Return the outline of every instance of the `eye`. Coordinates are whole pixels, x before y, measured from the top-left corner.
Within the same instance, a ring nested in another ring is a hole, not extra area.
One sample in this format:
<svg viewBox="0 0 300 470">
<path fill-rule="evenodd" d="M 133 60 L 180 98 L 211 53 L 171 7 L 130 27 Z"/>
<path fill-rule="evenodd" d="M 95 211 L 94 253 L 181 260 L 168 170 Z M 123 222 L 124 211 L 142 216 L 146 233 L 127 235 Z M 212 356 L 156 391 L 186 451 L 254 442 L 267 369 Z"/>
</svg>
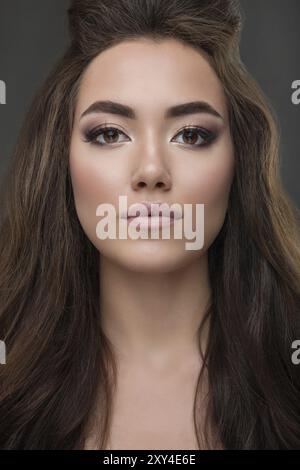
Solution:
<svg viewBox="0 0 300 470">
<path fill-rule="evenodd" d="M 175 137 L 182 135 L 184 142 L 179 142 L 181 143 L 196 147 L 202 147 L 208 145 L 215 140 L 217 136 L 216 133 L 204 128 L 196 126 L 183 128 L 179 133 L 177 133 Z"/>
<path fill-rule="evenodd" d="M 121 133 L 122 134 L 127 137 L 125 133 L 115 127 L 104 125 L 105 126 L 98 127 L 89 131 L 85 132 L 85 142 L 90 142 L 90 143 L 102 146 L 103 145 L 109 145 L 121 142 L 117 140 Z"/>
<path fill-rule="evenodd" d="M 84 141 L 90 143 L 101 146 L 106 146 L 130 140 L 123 131 L 115 127 L 106 124 L 99 127 L 95 128 L 86 132 Z M 217 136 L 216 133 L 204 128 L 196 126 L 187 126 L 177 133 L 174 138 L 182 135 L 184 141 L 179 143 L 188 145 L 194 147 L 202 147 L 208 145 L 215 140 Z M 121 134 L 126 137 L 123 141 L 118 140 Z M 172 142 L 174 141 L 172 138 Z"/>
</svg>

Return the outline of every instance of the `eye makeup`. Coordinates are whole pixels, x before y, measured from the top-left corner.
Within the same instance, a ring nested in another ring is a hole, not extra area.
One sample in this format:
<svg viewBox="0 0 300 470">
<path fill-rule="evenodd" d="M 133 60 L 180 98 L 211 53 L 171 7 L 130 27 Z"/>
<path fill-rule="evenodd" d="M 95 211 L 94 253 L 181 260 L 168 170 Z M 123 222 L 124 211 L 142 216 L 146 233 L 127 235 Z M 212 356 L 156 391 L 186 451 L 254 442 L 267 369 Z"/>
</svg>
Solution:
<svg viewBox="0 0 300 470">
<path fill-rule="evenodd" d="M 103 143 L 98 140 L 97 141 L 98 137 L 103 137 L 105 134 L 108 135 L 110 134 L 110 137 L 119 136 L 122 134 L 126 136 L 126 134 L 121 130 L 113 125 L 105 124 L 106 125 L 101 125 L 91 129 L 84 132 L 84 138 L 85 136 L 84 142 L 101 146 L 113 145 L 115 143 L 121 143 L 119 142 L 111 142 L 109 143 L 105 142 Z"/>
<path fill-rule="evenodd" d="M 214 141 L 215 141 L 218 136 L 218 132 L 214 130 L 210 130 L 204 127 L 192 125 L 193 124 L 186 124 L 183 128 L 179 130 L 171 141 L 172 142 L 176 137 L 181 136 L 187 136 L 189 137 L 195 135 L 198 141 L 199 137 L 201 139 L 200 143 L 189 143 L 183 142 L 183 144 L 192 147 L 202 147 L 210 145 Z"/>
<path fill-rule="evenodd" d="M 84 138 L 83 141 L 90 144 L 98 146 L 112 147 L 115 144 L 119 144 L 126 141 L 130 141 L 130 139 L 125 132 L 112 124 L 106 123 L 83 131 Z M 216 140 L 219 134 L 219 130 L 210 130 L 204 127 L 191 124 L 187 124 L 177 132 L 170 142 L 173 142 L 179 136 L 191 138 L 192 137 L 192 143 L 186 142 L 176 142 L 188 147 L 197 148 L 207 146 Z M 117 138 L 121 136 L 125 136 L 125 140 L 119 140 L 114 142 L 102 140 L 105 136 L 109 139 Z M 196 142 L 200 140 L 200 142 L 196 143 L 193 137 L 196 137 Z"/>
</svg>

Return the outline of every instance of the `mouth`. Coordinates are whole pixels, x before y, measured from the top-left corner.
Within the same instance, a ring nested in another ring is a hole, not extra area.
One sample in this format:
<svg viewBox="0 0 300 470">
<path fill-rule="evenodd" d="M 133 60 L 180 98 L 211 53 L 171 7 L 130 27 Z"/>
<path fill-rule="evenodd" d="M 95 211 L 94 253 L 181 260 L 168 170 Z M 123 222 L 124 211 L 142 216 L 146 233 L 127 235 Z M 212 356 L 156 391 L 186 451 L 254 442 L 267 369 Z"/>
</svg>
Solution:
<svg viewBox="0 0 300 470">
<path fill-rule="evenodd" d="M 175 220 L 174 219 L 174 214 L 170 213 L 170 215 L 158 214 L 160 215 L 153 215 L 149 214 L 145 216 L 146 215 L 139 215 L 131 216 L 127 216 L 127 220 L 132 220 L 138 218 L 154 219 L 161 218 L 167 218 Z"/>
<path fill-rule="evenodd" d="M 131 216 L 128 212 L 126 218 L 128 219 L 132 219 L 137 217 L 142 218 L 152 218 L 163 217 L 167 217 L 171 219 L 178 219 L 182 218 L 182 214 L 179 212 L 175 210 L 175 211 L 171 209 L 166 211 L 167 210 L 162 210 L 160 209 L 159 211 L 155 210 L 153 214 L 152 211 L 150 207 L 146 207 L 148 213 L 145 214 L 140 212 L 136 215 Z"/>
<path fill-rule="evenodd" d="M 156 216 L 151 215 L 145 216 L 129 216 L 128 215 L 127 220 L 129 224 L 132 220 L 135 220 L 138 225 L 142 228 L 158 228 L 173 225 L 175 220 L 174 215 L 169 214 L 171 215 L 169 216 L 160 215 Z"/>
<path fill-rule="evenodd" d="M 165 226 L 173 224 L 177 220 L 183 218 L 183 214 L 180 207 L 173 206 L 167 203 L 163 203 L 159 201 L 152 202 L 144 201 L 140 203 L 133 204 L 128 211 L 122 215 L 129 222 L 136 220 L 143 227 L 158 227 Z"/>
</svg>

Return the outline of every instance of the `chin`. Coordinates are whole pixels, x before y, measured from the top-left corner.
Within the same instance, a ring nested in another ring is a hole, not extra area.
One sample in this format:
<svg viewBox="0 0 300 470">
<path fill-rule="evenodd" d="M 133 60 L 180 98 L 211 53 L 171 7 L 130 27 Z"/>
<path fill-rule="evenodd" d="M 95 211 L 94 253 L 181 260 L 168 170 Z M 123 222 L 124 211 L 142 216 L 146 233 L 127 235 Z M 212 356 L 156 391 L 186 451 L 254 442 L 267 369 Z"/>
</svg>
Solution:
<svg viewBox="0 0 300 470">
<path fill-rule="evenodd" d="M 114 246 L 114 248 L 100 250 L 102 256 L 106 257 L 106 261 L 111 262 L 131 271 L 149 273 L 168 273 L 181 268 L 189 264 L 195 257 L 199 258 L 199 253 L 186 251 L 184 248 L 184 244 L 174 240 L 135 240 L 128 244 L 121 243 L 122 246 Z"/>
</svg>

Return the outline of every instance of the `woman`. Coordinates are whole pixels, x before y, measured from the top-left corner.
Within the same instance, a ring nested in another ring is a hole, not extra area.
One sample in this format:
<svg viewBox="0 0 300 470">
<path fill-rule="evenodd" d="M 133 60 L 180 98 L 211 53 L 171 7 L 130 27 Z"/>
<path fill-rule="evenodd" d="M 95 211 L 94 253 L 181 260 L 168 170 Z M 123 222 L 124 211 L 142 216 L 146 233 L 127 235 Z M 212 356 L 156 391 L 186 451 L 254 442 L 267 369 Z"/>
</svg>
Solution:
<svg viewBox="0 0 300 470">
<path fill-rule="evenodd" d="M 239 58 L 239 38 L 242 22 L 237 2 L 226 0 L 73 0 L 69 12 L 72 43 L 34 100 L 21 133 L 3 194 L 5 202 L 1 227 L 1 291 L 0 330 L 7 349 L 6 365 L 1 367 L 0 414 L 1 418 L 0 447 L 6 449 L 300 449 L 300 368 L 291 362 L 292 342 L 300 337 L 300 286 L 299 221 L 297 212 L 281 185 L 278 170 L 278 134 L 276 122 L 259 87 L 248 74 Z M 100 239 L 97 235 L 97 205 L 110 203 L 117 208 L 119 195 L 126 195 L 129 205 L 145 201 L 205 206 L 204 245 L 198 250 L 186 251 L 184 239 Z"/>
</svg>

